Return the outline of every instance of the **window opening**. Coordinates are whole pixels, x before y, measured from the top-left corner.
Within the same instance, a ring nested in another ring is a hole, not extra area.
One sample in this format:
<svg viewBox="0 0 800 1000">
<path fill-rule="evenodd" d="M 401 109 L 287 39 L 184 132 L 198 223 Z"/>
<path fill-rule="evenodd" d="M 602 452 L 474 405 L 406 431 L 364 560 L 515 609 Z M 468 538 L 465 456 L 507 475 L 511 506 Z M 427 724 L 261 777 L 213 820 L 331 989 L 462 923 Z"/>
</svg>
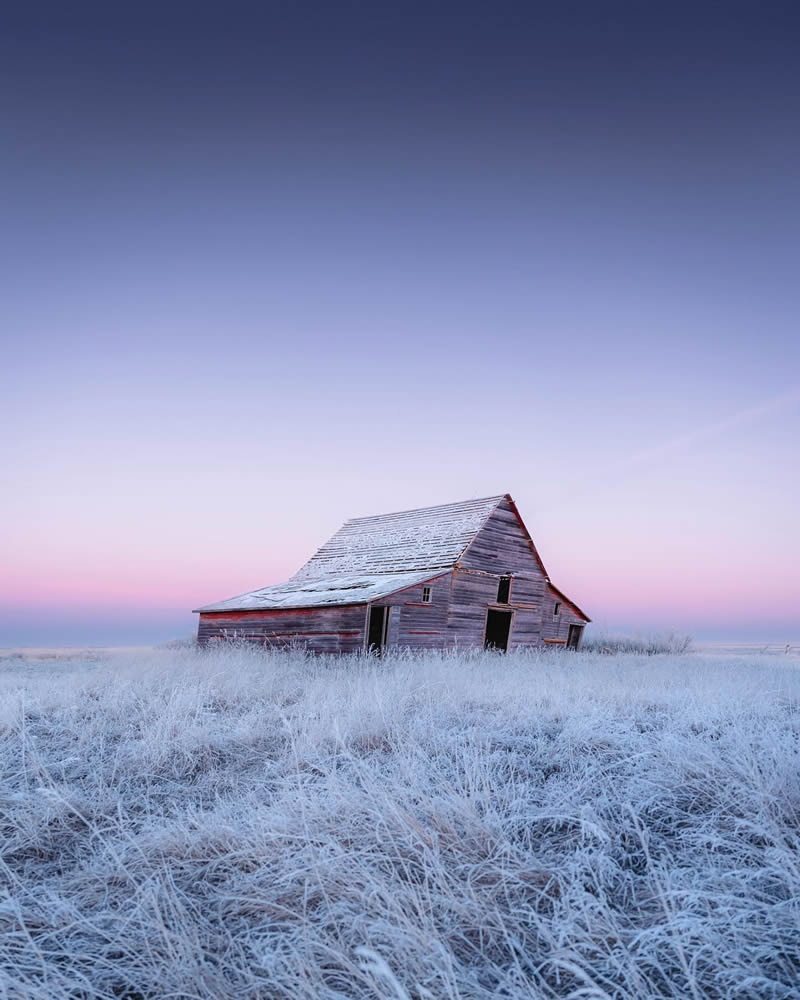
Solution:
<svg viewBox="0 0 800 1000">
<path fill-rule="evenodd" d="M 497 603 L 508 604 L 510 599 L 511 589 L 511 576 L 504 576 L 499 579 L 497 598 Z"/>
<path fill-rule="evenodd" d="M 431 598 L 432 590 L 430 586 L 423 586 L 422 591 L 422 603 L 431 603 Z"/>
</svg>

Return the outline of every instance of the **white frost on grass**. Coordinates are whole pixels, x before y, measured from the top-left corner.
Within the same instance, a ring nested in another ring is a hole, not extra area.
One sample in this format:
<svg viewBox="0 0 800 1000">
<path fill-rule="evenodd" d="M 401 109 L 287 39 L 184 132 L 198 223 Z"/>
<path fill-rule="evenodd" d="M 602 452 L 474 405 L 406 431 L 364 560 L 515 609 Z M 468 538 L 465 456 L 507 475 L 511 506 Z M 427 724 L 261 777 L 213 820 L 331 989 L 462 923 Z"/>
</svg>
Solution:
<svg viewBox="0 0 800 1000">
<path fill-rule="evenodd" d="M 6 660 L 0 670 L 0 997 L 29 998 L 424 998 L 784 998 L 797 997 L 800 963 L 800 662 L 797 657 L 649 657 L 551 653 L 327 660 L 225 647 L 207 652 L 164 650 L 41 666 Z"/>
</svg>

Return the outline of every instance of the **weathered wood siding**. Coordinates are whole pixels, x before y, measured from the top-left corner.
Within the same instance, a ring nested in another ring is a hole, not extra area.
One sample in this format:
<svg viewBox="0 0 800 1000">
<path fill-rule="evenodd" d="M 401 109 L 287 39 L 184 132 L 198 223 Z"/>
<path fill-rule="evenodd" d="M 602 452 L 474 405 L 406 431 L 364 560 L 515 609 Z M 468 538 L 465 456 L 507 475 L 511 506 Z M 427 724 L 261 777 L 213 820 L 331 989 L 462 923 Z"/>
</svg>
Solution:
<svg viewBox="0 0 800 1000">
<path fill-rule="evenodd" d="M 448 622 L 448 629 L 452 644 L 461 647 L 482 646 L 484 642 L 487 612 L 487 608 L 496 601 L 498 583 L 499 577 L 484 573 L 456 570 L 453 575 Z"/>
<path fill-rule="evenodd" d="M 356 605 L 314 608 L 201 613 L 198 628 L 198 641 L 202 646 L 215 639 L 231 639 L 244 640 L 269 647 L 282 648 L 294 644 L 302 645 L 311 651 L 319 653 L 350 653 L 362 650 L 366 617 L 366 605 Z"/>
<path fill-rule="evenodd" d="M 368 603 L 348 605 L 276 610 L 202 611 L 197 633 L 201 645 L 215 639 L 243 639 L 276 648 L 298 643 L 317 653 L 350 653 L 364 650 L 369 607 L 391 607 L 387 637 L 388 648 L 432 649 L 451 647 L 483 647 L 488 609 L 493 607 L 513 612 L 508 650 L 540 645 L 567 643 L 570 624 L 585 625 L 585 619 L 567 599 L 554 590 L 509 495 L 476 501 L 349 522 L 320 553 L 328 560 L 345 559 L 348 543 L 365 542 L 378 568 L 419 565 L 419 558 L 456 559 L 453 569 L 435 569 L 444 563 L 433 561 L 430 579 Z M 498 604 L 498 586 L 503 575 L 512 577 L 508 603 Z M 422 602 L 424 586 L 432 587 L 431 602 Z M 485 515 L 486 519 L 467 545 L 468 538 Z M 560 615 L 553 616 L 554 602 L 561 602 Z M 469 532 L 465 538 L 464 518 L 468 518 Z M 432 528 L 442 529 L 440 536 Z"/>
<path fill-rule="evenodd" d="M 526 591 L 524 603 L 516 594 L 512 583 L 512 600 L 507 604 L 498 604 L 496 600 L 500 574 L 495 575 L 475 571 L 457 570 L 453 577 L 452 595 L 448 620 L 449 645 L 456 645 L 460 647 L 483 646 L 485 636 L 487 609 L 491 607 L 514 612 L 508 650 L 536 645 L 541 642 L 541 604 L 533 605 L 527 598 L 531 595 Z"/>
<path fill-rule="evenodd" d="M 404 589 L 374 602 L 375 606 L 387 606 L 392 607 L 389 630 L 389 648 L 434 649 L 447 646 L 450 638 L 448 628 L 448 614 L 450 599 L 450 584 L 452 573 L 448 572 L 427 583 Z M 431 588 L 431 603 L 422 603 L 423 585 Z"/>
<path fill-rule="evenodd" d="M 509 650 L 524 648 L 532 646 L 538 646 L 541 642 L 541 612 L 523 608 L 515 610 L 512 628 Z"/>
<path fill-rule="evenodd" d="M 500 575 L 508 573 L 528 575 L 540 579 L 544 585 L 545 576 L 522 527 L 509 502 L 502 499 L 459 560 L 458 565 L 463 568 L 480 570 Z"/>
<path fill-rule="evenodd" d="M 526 535 L 509 503 L 504 499 L 496 508 L 459 561 L 459 566 L 454 573 L 448 630 L 458 646 L 483 646 L 487 608 L 493 606 L 514 611 L 508 650 L 535 645 L 541 643 L 541 620 L 547 587 L 545 575 Z M 509 605 L 497 605 L 498 584 L 503 575 L 512 575 Z"/>
<path fill-rule="evenodd" d="M 542 640 L 549 645 L 566 644 L 570 625 L 586 625 L 585 620 L 576 613 L 564 599 L 548 590 L 545 601 L 542 623 Z M 553 614 L 556 603 L 560 603 L 560 610 L 558 616 Z"/>
</svg>

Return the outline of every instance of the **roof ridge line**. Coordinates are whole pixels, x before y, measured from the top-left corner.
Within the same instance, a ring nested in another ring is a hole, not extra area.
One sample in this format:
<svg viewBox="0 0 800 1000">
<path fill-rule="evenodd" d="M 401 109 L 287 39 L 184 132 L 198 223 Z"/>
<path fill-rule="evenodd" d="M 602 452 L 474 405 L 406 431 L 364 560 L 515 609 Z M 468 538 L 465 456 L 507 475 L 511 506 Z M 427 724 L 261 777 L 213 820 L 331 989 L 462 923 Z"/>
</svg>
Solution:
<svg viewBox="0 0 800 1000">
<path fill-rule="evenodd" d="M 381 514 L 365 515 L 347 519 L 344 524 L 350 524 L 355 522 L 402 515 L 407 514 L 426 512 L 451 507 L 458 507 L 473 504 L 484 503 L 492 500 L 498 502 L 509 494 L 499 494 L 482 497 L 469 498 L 465 500 L 450 502 L 423 507 L 419 507 L 387 512 Z"/>
</svg>

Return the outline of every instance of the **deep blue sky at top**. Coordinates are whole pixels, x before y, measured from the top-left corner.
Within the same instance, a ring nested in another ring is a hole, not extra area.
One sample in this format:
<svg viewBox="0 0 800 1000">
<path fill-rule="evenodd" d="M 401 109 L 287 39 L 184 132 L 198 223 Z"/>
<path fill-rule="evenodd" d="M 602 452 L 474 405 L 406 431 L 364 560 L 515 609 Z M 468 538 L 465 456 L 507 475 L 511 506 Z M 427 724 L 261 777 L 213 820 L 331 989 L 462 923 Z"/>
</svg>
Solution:
<svg viewBox="0 0 800 1000">
<path fill-rule="evenodd" d="M 557 581 L 609 625 L 702 625 L 706 600 L 718 633 L 795 634 L 790 597 L 798 538 L 788 498 L 797 485 L 798 281 L 800 178 L 800 7 L 775 3 L 77 3 L 17 5 L 0 14 L 0 282 L 5 371 L 2 518 L 11 574 L 2 588 L 8 642 L 127 640 L 181 631 L 187 608 L 290 573 L 343 517 L 512 489 Z M 733 547 L 749 580 L 772 567 L 775 591 L 727 613 Z M 656 563 L 664 566 L 664 586 L 639 608 L 623 607 L 624 586 L 607 593 L 608 573 L 637 591 L 636 566 L 652 581 Z M 709 576 L 688 604 L 677 599 L 681 579 L 698 569 Z M 273 545 L 269 524 L 289 507 L 298 515 Z M 92 632 L 102 594 L 104 631 Z"/>
<path fill-rule="evenodd" d="M 734 367 L 744 360 L 757 391 L 774 384 L 774 353 L 742 351 L 735 319 L 766 306 L 746 285 L 779 295 L 794 274 L 798 175 L 798 8 L 792 5 L 636 3 L 472 4 L 31 4 L 6 14 L 1 46 L 5 273 L 14 293 L 58 314 L 72 298 L 103 297 L 103 285 L 127 274 L 130 313 L 140 312 L 159 281 L 179 295 L 194 285 L 196 308 L 203 313 L 214 299 L 206 278 L 224 289 L 227 335 L 237 328 L 235 311 L 269 288 L 270 272 L 283 272 L 279 295 L 293 303 L 310 293 L 334 306 L 357 293 L 370 308 L 392 310 L 392 289 L 403 290 L 404 269 L 414 269 L 412 295 L 422 299 L 444 288 L 459 317 L 454 287 L 491 286 L 499 330 L 512 328 L 519 293 L 539 276 L 541 309 L 558 328 L 569 314 L 596 309 L 601 335 L 581 340 L 581 372 L 588 376 L 608 353 L 608 302 L 621 275 L 651 310 L 649 329 L 623 332 L 632 344 L 663 343 L 663 329 L 649 295 L 654 280 L 674 293 L 671 308 L 679 310 L 689 284 L 729 299 L 733 324 L 706 323 L 706 343 L 699 346 L 692 324 L 672 332 L 671 372 L 706 394 L 705 366 Z M 217 342 L 223 331 L 190 324 L 165 342 L 160 330 L 150 347 L 167 358 Z M 58 351 L 52 327 L 39 314 L 25 336 Z M 469 323 L 439 326 L 446 341 L 470 340 Z M 795 359 L 796 344 L 780 336 L 780 347 Z M 619 327 L 639 319 L 624 313 L 612 317 Z"/>
</svg>

